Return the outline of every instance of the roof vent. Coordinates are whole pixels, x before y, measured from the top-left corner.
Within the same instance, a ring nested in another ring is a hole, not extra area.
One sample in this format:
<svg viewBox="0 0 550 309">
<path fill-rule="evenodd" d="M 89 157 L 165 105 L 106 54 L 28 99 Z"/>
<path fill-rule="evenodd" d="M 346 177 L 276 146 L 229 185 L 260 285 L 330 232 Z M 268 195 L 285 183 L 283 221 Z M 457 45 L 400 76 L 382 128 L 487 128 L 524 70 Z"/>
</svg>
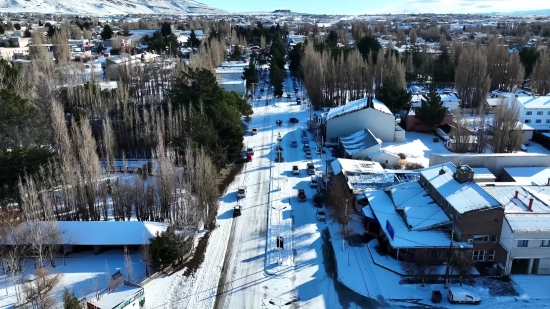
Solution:
<svg viewBox="0 0 550 309">
<path fill-rule="evenodd" d="M 442 175 L 446 173 L 446 172 L 443 168 L 442 166 L 441 169 L 439 171 L 439 175 Z"/>
</svg>

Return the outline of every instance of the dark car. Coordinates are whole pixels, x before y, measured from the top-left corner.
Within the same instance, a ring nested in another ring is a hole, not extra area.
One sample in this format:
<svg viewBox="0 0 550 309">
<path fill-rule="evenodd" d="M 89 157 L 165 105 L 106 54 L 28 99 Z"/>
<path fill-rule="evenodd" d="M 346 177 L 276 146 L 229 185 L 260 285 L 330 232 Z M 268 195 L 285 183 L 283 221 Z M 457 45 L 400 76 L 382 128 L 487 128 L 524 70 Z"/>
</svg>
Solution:
<svg viewBox="0 0 550 309">
<path fill-rule="evenodd" d="M 299 120 L 296 118 L 293 117 L 289 119 L 289 122 L 292 123 L 299 123 Z"/>
<path fill-rule="evenodd" d="M 242 206 L 240 205 L 236 205 L 233 210 L 233 216 L 234 218 L 240 216 L 241 214 Z"/>
</svg>

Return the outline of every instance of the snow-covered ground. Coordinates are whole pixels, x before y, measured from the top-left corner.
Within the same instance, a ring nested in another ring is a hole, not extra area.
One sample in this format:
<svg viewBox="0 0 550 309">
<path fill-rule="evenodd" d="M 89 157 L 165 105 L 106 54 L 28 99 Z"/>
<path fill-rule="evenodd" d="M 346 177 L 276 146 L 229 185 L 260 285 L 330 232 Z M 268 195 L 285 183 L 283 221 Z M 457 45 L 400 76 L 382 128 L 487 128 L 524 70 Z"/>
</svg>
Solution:
<svg viewBox="0 0 550 309">
<path fill-rule="evenodd" d="M 48 268 L 50 275 L 62 274 L 61 278 L 52 291 L 53 295 L 56 300 L 62 299 L 62 294 L 65 287 L 74 292 L 77 297 L 82 298 L 86 297 L 90 298 L 97 290 L 104 291 L 107 287 L 107 277 L 113 275 L 116 271 L 121 271 L 125 279 L 128 279 L 128 273 L 124 263 L 124 255 L 123 250 L 110 250 L 95 256 L 91 255 L 90 252 L 74 253 L 69 255 L 64 259 L 60 256 L 57 260 L 55 268 Z M 13 283 L 13 279 L 3 273 L 0 277 L 0 308 L 11 308 L 16 302 L 15 287 Z M 141 282 L 145 277 L 145 269 L 144 264 L 141 260 L 141 256 L 140 252 L 131 252 L 132 263 L 131 274 L 129 280 L 137 282 Z M 22 278 L 26 278 L 35 271 L 33 261 L 27 260 L 24 264 Z M 20 283 L 25 280 L 19 280 Z"/>
</svg>

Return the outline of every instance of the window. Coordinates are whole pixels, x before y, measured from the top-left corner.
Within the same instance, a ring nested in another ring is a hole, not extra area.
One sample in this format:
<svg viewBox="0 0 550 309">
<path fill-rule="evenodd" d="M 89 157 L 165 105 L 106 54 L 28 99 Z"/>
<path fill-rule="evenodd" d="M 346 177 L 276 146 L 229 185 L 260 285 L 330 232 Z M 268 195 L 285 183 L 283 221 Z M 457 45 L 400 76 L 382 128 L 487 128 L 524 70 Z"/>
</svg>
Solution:
<svg viewBox="0 0 550 309">
<path fill-rule="evenodd" d="M 543 111 L 537 111 L 537 115 L 543 115 Z"/>
<path fill-rule="evenodd" d="M 536 122 L 537 123 L 541 123 L 541 119 L 537 119 Z"/>
<path fill-rule="evenodd" d="M 550 123 L 550 119 L 546 119 L 546 123 Z"/>
<path fill-rule="evenodd" d="M 528 247 L 528 240 L 519 240 L 518 243 L 518 247 Z"/>
<path fill-rule="evenodd" d="M 497 242 L 497 235 L 491 235 L 491 241 L 495 243 Z"/>
<path fill-rule="evenodd" d="M 548 110 L 547 115 L 550 115 L 550 111 L 549 112 Z"/>
<path fill-rule="evenodd" d="M 495 255 L 495 250 L 489 250 L 488 259 L 488 261 L 494 261 Z"/>
<path fill-rule="evenodd" d="M 526 119 L 525 122 L 526 123 L 531 123 L 531 120 L 530 119 Z"/>
<path fill-rule="evenodd" d="M 485 261 L 486 251 L 487 250 L 475 250 L 473 251 L 472 252 L 472 259 L 475 261 Z"/>
<path fill-rule="evenodd" d="M 473 240 L 474 243 L 481 243 L 488 242 L 489 240 L 489 236 L 487 235 L 474 235 Z"/>
<path fill-rule="evenodd" d="M 528 111 L 527 110 L 526 115 L 532 115 L 532 111 Z"/>
<path fill-rule="evenodd" d="M 457 213 L 456 217 L 458 221 L 461 221 L 461 214 L 459 213 Z"/>
<path fill-rule="evenodd" d="M 550 240 L 542 240 L 541 243 L 540 247 L 550 247 Z"/>
</svg>

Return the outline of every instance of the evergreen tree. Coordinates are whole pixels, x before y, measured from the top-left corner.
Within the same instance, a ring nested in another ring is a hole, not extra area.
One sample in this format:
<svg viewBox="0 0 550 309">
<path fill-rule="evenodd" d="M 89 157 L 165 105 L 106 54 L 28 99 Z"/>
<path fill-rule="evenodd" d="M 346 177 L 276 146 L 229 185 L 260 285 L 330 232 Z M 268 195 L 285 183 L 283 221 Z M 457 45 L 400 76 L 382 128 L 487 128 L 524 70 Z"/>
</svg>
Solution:
<svg viewBox="0 0 550 309">
<path fill-rule="evenodd" d="M 112 29 L 109 25 L 105 25 L 101 33 L 101 38 L 104 40 L 108 40 L 112 38 L 114 33 Z"/>
<path fill-rule="evenodd" d="M 399 112 L 405 108 L 409 104 L 411 100 L 411 94 L 405 89 L 400 87 L 394 82 L 390 80 L 386 80 L 376 91 L 376 99 L 380 101 L 386 105 L 394 114 Z"/>
<path fill-rule="evenodd" d="M 168 228 L 165 232 L 159 233 L 154 237 L 150 239 L 150 247 L 152 262 L 153 266 L 160 269 L 169 265 L 181 258 L 181 244 L 178 236 L 172 228 Z"/>
<path fill-rule="evenodd" d="M 421 106 L 416 112 L 416 117 L 420 120 L 432 130 L 443 121 L 447 112 L 447 109 L 444 105 L 439 94 L 436 91 L 435 87 L 431 87 L 429 93 L 424 95 L 421 101 Z"/>
<path fill-rule="evenodd" d="M 79 301 L 74 292 L 69 291 L 66 287 L 63 293 L 63 308 L 66 309 L 81 309 L 82 307 Z"/>
<path fill-rule="evenodd" d="M 255 62 L 250 62 L 248 68 L 244 68 L 244 70 L 242 78 L 244 80 L 246 80 L 246 85 L 250 85 L 258 82 L 258 75 L 256 67 L 254 63 Z"/>
<path fill-rule="evenodd" d="M 201 41 L 202 40 L 198 39 L 195 33 L 194 29 L 193 28 L 187 42 L 191 48 L 196 48 L 200 47 Z"/>
</svg>

